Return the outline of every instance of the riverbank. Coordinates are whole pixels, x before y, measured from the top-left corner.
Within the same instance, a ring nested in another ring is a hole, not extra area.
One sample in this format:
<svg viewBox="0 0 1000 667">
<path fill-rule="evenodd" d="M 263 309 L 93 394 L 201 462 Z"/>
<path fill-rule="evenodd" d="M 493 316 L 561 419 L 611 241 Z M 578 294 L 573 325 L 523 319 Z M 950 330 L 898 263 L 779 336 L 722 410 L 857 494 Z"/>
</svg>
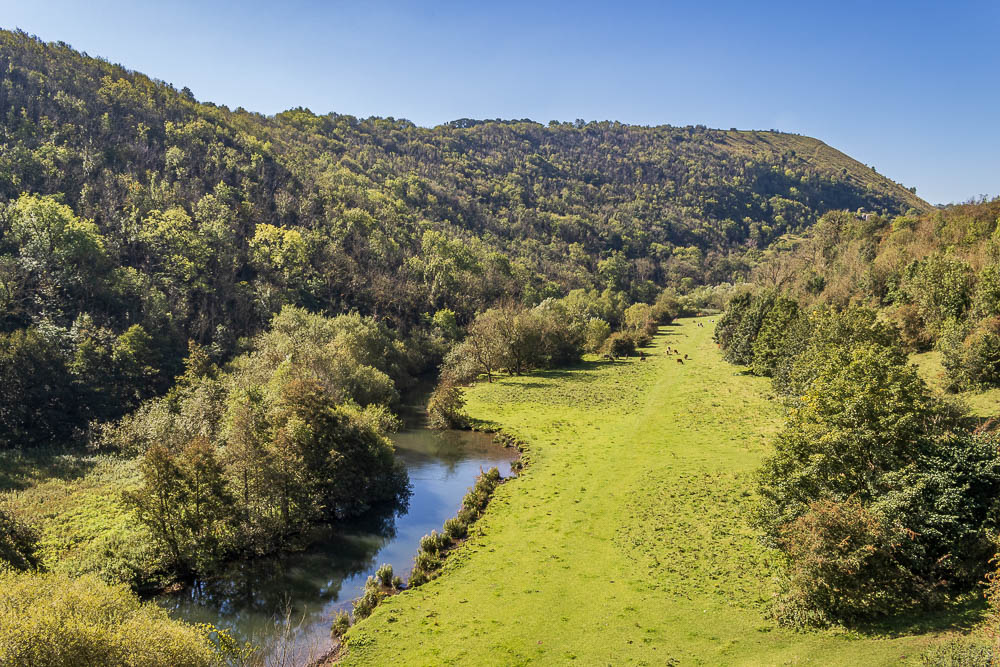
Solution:
<svg viewBox="0 0 1000 667">
<path fill-rule="evenodd" d="M 229 629 L 236 638 L 257 644 L 267 658 L 277 664 L 303 664 L 331 650 L 330 624 L 335 612 L 351 608 L 353 600 L 362 595 L 366 579 L 383 563 L 391 564 L 399 575 L 408 576 L 422 536 L 438 529 L 459 510 L 464 495 L 481 470 L 496 467 L 507 477 L 518 450 L 497 445 L 493 433 L 431 430 L 426 427 L 426 390 L 409 393 L 401 413 L 406 428 L 391 435 L 398 459 L 406 469 L 412 489 L 404 505 L 382 506 L 352 520 L 314 526 L 300 549 L 255 559 L 230 561 L 211 577 L 189 586 L 145 587 L 144 592 L 168 610 L 173 618 Z M 150 582 L 160 562 L 143 525 L 133 520 L 128 509 L 120 502 L 121 492 L 139 485 L 138 459 L 85 453 L 0 452 L 0 499 L 39 529 L 42 564 L 50 571 L 77 576 L 88 572 L 123 583 Z"/>
<path fill-rule="evenodd" d="M 767 617 L 767 604 L 776 591 L 777 554 L 761 547 L 741 516 L 751 474 L 766 451 L 768 437 L 781 423 L 780 405 L 769 399 L 769 381 L 735 374 L 735 368 L 723 362 L 711 339 L 711 317 L 662 328 L 645 361 L 587 362 L 571 370 L 543 372 L 476 385 L 467 392 L 469 416 L 492 420 L 528 443 L 532 459 L 531 472 L 499 488 L 475 535 L 447 561 L 442 576 L 412 592 L 391 598 L 347 634 L 343 664 L 483 664 L 562 663 L 576 659 L 585 664 L 631 662 L 653 664 L 895 664 L 916 658 L 934 639 L 907 634 L 905 626 L 879 637 L 836 631 L 797 633 L 778 627 Z M 665 352 L 667 345 L 690 357 L 683 365 Z"/>
</svg>

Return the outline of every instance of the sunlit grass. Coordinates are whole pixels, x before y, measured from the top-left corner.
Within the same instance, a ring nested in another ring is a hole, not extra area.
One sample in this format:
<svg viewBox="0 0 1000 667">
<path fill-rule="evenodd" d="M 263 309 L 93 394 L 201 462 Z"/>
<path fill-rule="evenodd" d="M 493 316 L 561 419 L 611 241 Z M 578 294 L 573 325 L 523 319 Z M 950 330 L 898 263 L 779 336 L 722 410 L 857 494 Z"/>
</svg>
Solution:
<svg viewBox="0 0 1000 667">
<path fill-rule="evenodd" d="M 942 364 L 942 354 L 937 350 L 912 355 L 910 359 L 918 369 L 921 376 L 933 390 L 940 394 L 957 398 L 968 407 L 973 414 L 980 417 L 1000 417 L 1000 388 L 995 388 L 982 391 L 967 391 L 954 394 L 946 394 L 945 389 L 947 382 L 945 375 L 945 370 Z"/>
<path fill-rule="evenodd" d="M 0 456 L 6 474 L 3 479 L 7 490 L 0 498 L 21 518 L 39 529 L 41 562 L 45 569 L 73 574 L 98 573 L 107 581 L 149 585 L 147 579 L 158 567 L 158 559 L 144 527 L 136 522 L 121 501 L 121 492 L 138 485 L 138 460 L 104 455 L 35 452 L 30 454 L 8 452 Z"/>
<path fill-rule="evenodd" d="M 914 659 L 933 638 L 908 636 L 890 624 L 878 637 L 843 631 L 792 632 L 773 624 L 767 606 L 777 589 L 778 555 L 760 544 L 743 518 L 751 476 L 781 420 L 781 406 L 771 399 L 768 380 L 738 375 L 722 361 L 712 341 L 709 317 L 662 329 L 646 362 L 584 363 L 579 368 L 479 384 L 468 392 L 468 411 L 476 418 L 498 422 L 528 443 L 530 466 L 521 478 L 503 485 L 467 543 L 449 559 L 441 578 L 391 599 L 348 634 L 348 664 L 523 664 L 528 662 L 598 664 L 892 664 Z M 663 353 L 668 343 L 692 358 L 682 365 Z M 935 620 L 934 627 L 948 627 L 948 617 Z"/>
</svg>

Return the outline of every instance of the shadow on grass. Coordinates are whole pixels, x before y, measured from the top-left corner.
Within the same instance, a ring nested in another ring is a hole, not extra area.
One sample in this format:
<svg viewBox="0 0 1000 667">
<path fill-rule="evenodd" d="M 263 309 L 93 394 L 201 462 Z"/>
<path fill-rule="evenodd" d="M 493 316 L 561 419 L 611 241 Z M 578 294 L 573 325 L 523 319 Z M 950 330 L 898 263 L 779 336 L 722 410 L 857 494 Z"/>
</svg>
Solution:
<svg viewBox="0 0 1000 667">
<path fill-rule="evenodd" d="M 0 492 L 23 490 L 41 481 L 53 478 L 69 480 L 81 477 L 91 470 L 98 461 L 82 452 L 55 448 L 41 448 L 26 451 L 10 450 L 0 451 Z"/>
<path fill-rule="evenodd" d="M 955 602 L 945 608 L 931 611 L 917 611 L 878 621 L 855 625 L 849 628 L 861 634 L 888 637 L 896 637 L 919 634 L 947 632 L 967 632 L 973 629 L 982 621 L 987 609 L 986 601 L 978 596 L 969 595 L 965 598 Z"/>
</svg>

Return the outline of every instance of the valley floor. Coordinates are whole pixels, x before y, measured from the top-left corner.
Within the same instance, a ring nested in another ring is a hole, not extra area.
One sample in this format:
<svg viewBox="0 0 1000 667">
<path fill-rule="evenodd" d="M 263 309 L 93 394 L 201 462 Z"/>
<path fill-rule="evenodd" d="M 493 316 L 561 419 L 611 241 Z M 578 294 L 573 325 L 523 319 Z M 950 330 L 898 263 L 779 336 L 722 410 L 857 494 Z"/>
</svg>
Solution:
<svg viewBox="0 0 1000 667">
<path fill-rule="evenodd" d="M 895 664 L 914 660 L 934 640 L 927 636 L 870 636 L 840 631 L 797 633 L 778 627 L 767 617 L 767 604 L 776 589 L 777 557 L 758 544 L 742 516 L 751 478 L 781 417 L 779 403 L 768 399 L 769 381 L 735 374 L 738 369 L 723 362 L 711 338 L 711 319 L 701 317 L 662 328 L 646 361 L 588 362 L 573 370 L 545 372 L 476 385 L 467 393 L 469 414 L 499 424 L 529 443 L 527 473 L 501 487 L 470 540 L 449 558 L 441 577 L 419 588 L 389 599 L 348 634 L 346 664 L 563 664 L 575 660 L 582 664 Z M 682 365 L 665 352 L 668 345 L 691 357 Z"/>
</svg>

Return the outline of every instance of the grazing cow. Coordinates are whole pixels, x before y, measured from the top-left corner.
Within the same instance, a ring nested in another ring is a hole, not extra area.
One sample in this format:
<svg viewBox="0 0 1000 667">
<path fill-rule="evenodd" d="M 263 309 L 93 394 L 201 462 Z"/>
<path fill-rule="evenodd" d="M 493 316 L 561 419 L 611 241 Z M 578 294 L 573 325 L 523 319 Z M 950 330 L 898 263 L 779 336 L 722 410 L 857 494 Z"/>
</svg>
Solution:
<svg viewBox="0 0 1000 667">
<path fill-rule="evenodd" d="M 679 358 L 676 359 L 678 360 L 676 360 L 678 364 L 682 364 L 682 366 L 684 362 L 683 359 Z"/>
<path fill-rule="evenodd" d="M 686 360 L 688 359 L 688 355 L 686 353 L 684 356 L 685 361 Z"/>
</svg>

